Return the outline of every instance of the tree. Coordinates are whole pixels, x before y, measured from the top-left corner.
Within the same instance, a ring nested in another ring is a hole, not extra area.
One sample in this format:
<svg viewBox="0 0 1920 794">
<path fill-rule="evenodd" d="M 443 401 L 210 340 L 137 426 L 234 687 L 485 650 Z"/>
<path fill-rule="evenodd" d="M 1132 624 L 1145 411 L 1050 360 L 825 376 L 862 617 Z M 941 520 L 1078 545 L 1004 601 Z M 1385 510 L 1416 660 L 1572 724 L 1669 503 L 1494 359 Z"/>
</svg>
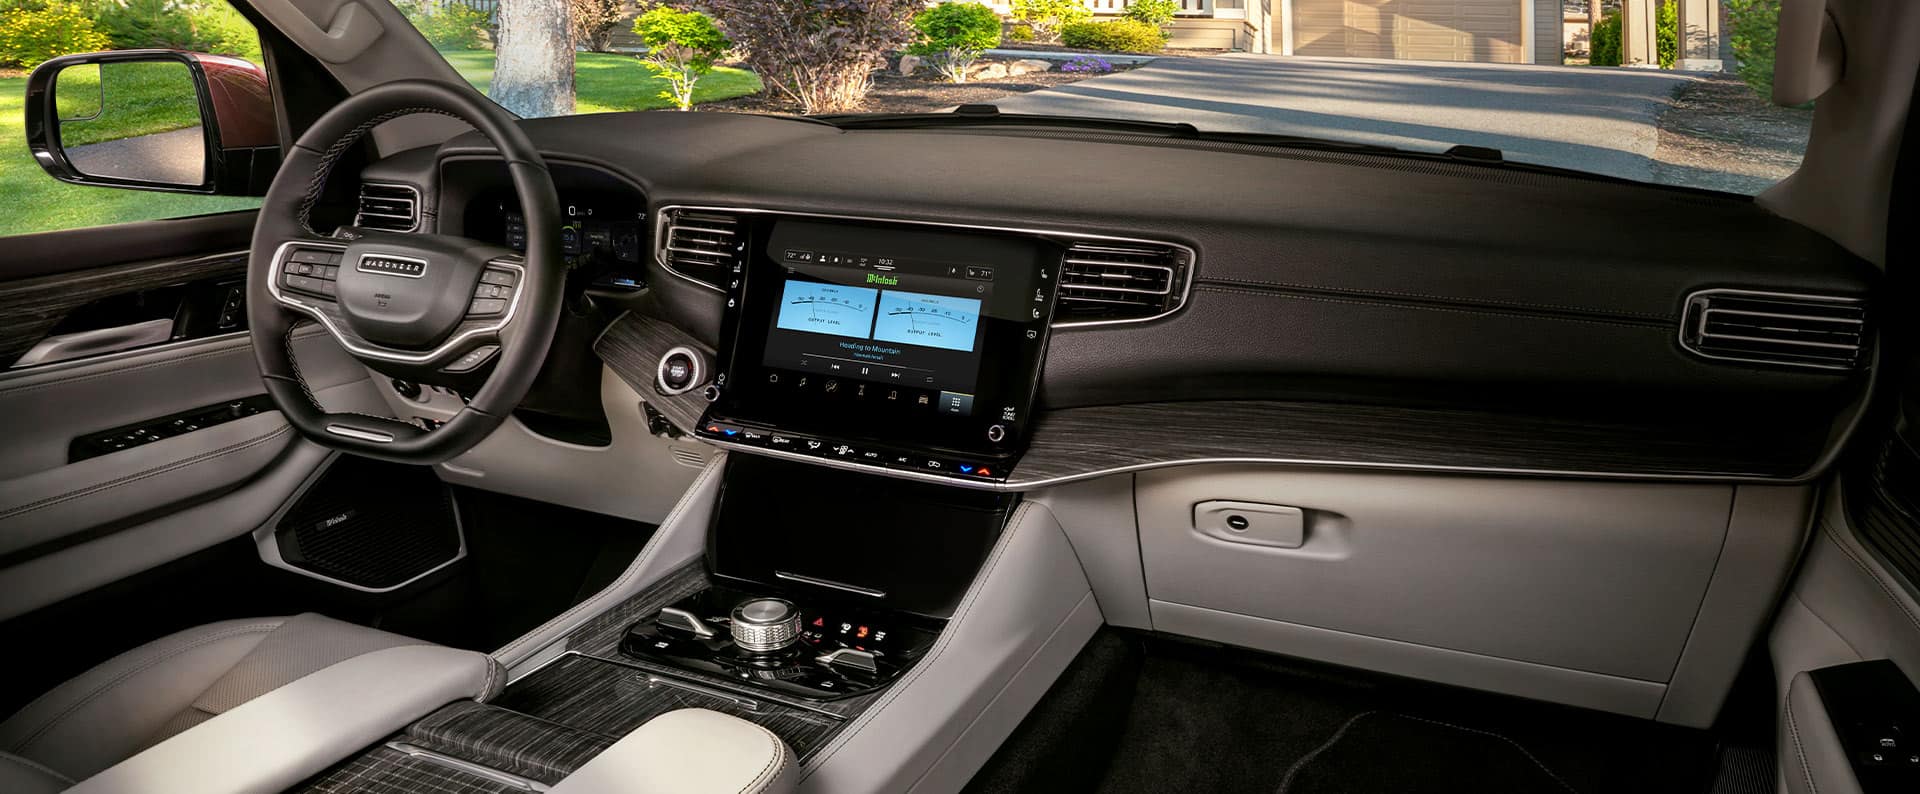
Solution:
<svg viewBox="0 0 1920 794">
<path fill-rule="evenodd" d="M 684 11 L 662 6 L 651 9 L 637 19 L 631 28 L 650 49 L 642 62 L 650 71 L 668 83 L 668 88 L 660 97 L 671 100 L 682 112 L 691 109 L 694 85 L 712 69 L 716 60 L 732 46 L 710 17 L 697 11 Z"/>
<path fill-rule="evenodd" d="M 489 93 L 494 100 L 513 113 L 528 118 L 570 115 L 575 110 L 574 51 L 568 0 L 501 0 L 499 7 L 499 30 L 496 40 L 496 63 Z"/>
<path fill-rule="evenodd" d="M 798 103 L 805 114 L 856 111 L 871 86 L 871 73 L 884 67 L 887 53 L 911 44 L 915 32 L 909 21 L 924 5 L 924 0 L 706 0 L 705 5 L 731 39 L 743 47 L 746 60 L 768 88 Z"/>
</svg>

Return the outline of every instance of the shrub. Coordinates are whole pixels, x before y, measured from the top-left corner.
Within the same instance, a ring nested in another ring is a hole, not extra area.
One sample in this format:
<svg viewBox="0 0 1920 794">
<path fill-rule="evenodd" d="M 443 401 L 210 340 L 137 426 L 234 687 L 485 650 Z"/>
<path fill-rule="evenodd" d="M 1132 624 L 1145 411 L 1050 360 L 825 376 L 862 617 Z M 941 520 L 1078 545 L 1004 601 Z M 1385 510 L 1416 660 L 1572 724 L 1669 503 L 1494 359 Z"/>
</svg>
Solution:
<svg viewBox="0 0 1920 794">
<path fill-rule="evenodd" d="M 489 14 L 459 2 L 440 2 L 436 0 L 417 0 L 397 4 L 420 34 L 437 50 L 470 50 L 484 48 L 486 32 L 490 22 Z"/>
<path fill-rule="evenodd" d="M 1677 64 L 1679 49 L 1679 29 L 1676 3 L 1669 0 L 1658 5 L 1655 16 L 1656 54 L 1659 66 L 1663 69 L 1673 69 Z"/>
<path fill-rule="evenodd" d="M 1590 33 L 1590 49 L 1589 64 L 1595 66 L 1621 66 L 1623 57 L 1622 20 L 1620 10 L 1609 10 Z M 1679 35 L 1676 3 L 1666 1 L 1658 7 L 1655 17 L 1656 55 L 1659 67 L 1670 70 L 1676 65 L 1679 49 Z"/>
<path fill-rule="evenodd" d="M 799 104 L 804 113 L 844 112 L 858 109 L 871 85 L 872 72 L 885 67 L 887 52 L 899 50 L 912 42 L 915 32 L 909 21 L 925 4 L 920 0 L 707 0 L 707 6 L 729 36 L 745 50 L 745 60 L 767 85 Z"/>
<path fill-rule="evenodd" d="M 1031 24 L 1023 23 L 1018 23 L 1007 26 L 1004 36 L 1008 40 L 1016 42 L 1031 42 L 1035 40 L 1035 33 Z"/>
<path fill-rule="evenodd" d="M 1011 7 L 1011 18 L 1027 23 L 1033 31 L 1037 39 L 1044 41 L 1060 41 L 1060 31 L 1067 25 L 1091 20 L 1092 13 L 1081 0 L 1013 0 Z"/>
<path fill-rule="evenodd" d="M 194 51 L 243 58 L 257 63 L 263 60 L 258 32 L 253 25 L 230 4 L 221 0 L 215 0 L 187 12 L 188 21 L 195 41 Z"/>
<path fill-rule="evenodd" d="M 1164 48 L 1166 41 L 1165 34 L 1156 26 L 1131 19 L 1117 19 L 1103 22 L 1082 22 L 1064 26 L 1061 30 L 1061 42 L 1068 46 L 1116 52 L 1154 52 Z"/>
<path fill-rule="evenodd" d="M 650 49 L 642 60 L 647 69 L 668 83 L 668 88 L 659 95 L 673 102 L 677 108 L 684 111 L 691 108 L 693 90 L 696 83 L 711 71 L 716 60 L 733 45 L 709 16 L 696 11 L 684 11 L 662 6 L 653 8 L 636 19 L 632 29 Z"/>
<path fill-rule="evenodd" d="M 612 35 L 624 15 L 625 7 L 623 0 L 569 0 L 570 23 L 575 44 L 594 52 L 607 52 L 611 47 Z M 641 8 L 649 8 L 644 2 Z"/>
<path fill-rule="evenodd" d="M 1180 7 L 1179 0 L 1130 0 L 1124 12 L 1124 17 L 1159 27 L 1163 27 L 1173 22 Z"/>
<path fill-rule="evenodd" d="M 1593 66 L 1619 66 L 1621 58 L 1621 44 L 1622 22 L 1618 9 L 1606 12 L 1590 32 L 1590 45 L 1589 64 Z"/>
<path fill-rule="evenodd" d="M 1772 91 L 1780 0 L 1728 0 L 1729 38 L 1737 63 L 1738 74 L 1754 91 L 1764 98 L 1771 99 Z"/>
<path fill-rule="evenodd" d="M 119 2 L 104 2 L 97 6 L 94 19 L 97 28 L 110 38 L 114 49 L 159 48 L 192 49 L 195 43 L 192 26 L 186 13 L 182 13 L 168 0 L 123 0 Z"/>
<path fill-rule="evenodd" d="M 29 69 L 58 55 L 105 50 L 111 46 L 109 38 L 96 30 L 94 24 L 78 7 L 70 5 L 54 5 L 41 9 L 19 9 L 0 14 L 0 63 Z"/>
<path fill-rule="evenodd" d="M 921 36 L 909 50 L 913 54 L 927 58 L 935 69 L 952 83 L 965 83 L 967 70 L 985 50 L 998 46 L 1001 38 L 1001 27 L 998 15 L 982 3 L 964 2 L 944 2 L 921 12 L 913 17 L 913 25 Z"/>
</svg>

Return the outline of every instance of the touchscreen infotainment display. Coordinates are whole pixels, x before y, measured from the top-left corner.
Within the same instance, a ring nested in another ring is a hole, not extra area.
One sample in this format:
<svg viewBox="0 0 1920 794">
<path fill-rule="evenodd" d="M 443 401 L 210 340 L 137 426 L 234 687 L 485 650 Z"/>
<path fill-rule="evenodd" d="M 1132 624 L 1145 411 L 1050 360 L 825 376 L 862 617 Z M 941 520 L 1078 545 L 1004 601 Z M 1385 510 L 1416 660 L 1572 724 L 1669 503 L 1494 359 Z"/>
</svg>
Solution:
<svg viewBox="0 0 1920 794">
<path fill-rule="evenodd" d="M 768 367 L 835 375 L 859 381 L 972 396 L 981 362 L 982 308 L 993 292 L 989 282 L 946 276 L 947 266 L 935 262 L 894 260 L 889 264 L 853 265 L 790 262 L 786 269 L 775 320 L 767 340 L 762 364 Z M 897 285 L 909 284 L 920 291 L 900 290 Z"/>
<path fill-rule="evenodd" d="M 712 414 L 729 420 L 809 433 L 833 439 L 871 439 L 915 449 L 938 449 L 986 456 L 1011 454 L 1017 449 L 1027 420 L 1052 308 L 1052 272 L 1060 253 L 1051 243 L 1021 236 L 842 223 L 782 218 L 756 230 L 750 260 L 723 329 L 727 381 Z"/>
</svg>

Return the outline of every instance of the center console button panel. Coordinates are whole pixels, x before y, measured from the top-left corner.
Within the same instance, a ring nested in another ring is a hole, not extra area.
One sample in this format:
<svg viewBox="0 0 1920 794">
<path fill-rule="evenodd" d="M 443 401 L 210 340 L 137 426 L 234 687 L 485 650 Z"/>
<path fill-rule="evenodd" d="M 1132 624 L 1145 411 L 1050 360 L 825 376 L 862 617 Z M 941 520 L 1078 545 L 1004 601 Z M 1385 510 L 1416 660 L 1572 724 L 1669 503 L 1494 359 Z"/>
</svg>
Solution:
<svg viewBox="0 0 1920 794">
<path fill-rule="evenodd" d="M 676 602 L 628 628 L 619 647 L 626 656 L 678 669 L 711 675 L 786 695 L 811 700 L 832 700 L 867 692 L 893 680 L 926 652 L 938 634 L 932 623 L 908 616 L 827 604 L 803 604 L 725 586 L 715 586 Z"/>
</svg>

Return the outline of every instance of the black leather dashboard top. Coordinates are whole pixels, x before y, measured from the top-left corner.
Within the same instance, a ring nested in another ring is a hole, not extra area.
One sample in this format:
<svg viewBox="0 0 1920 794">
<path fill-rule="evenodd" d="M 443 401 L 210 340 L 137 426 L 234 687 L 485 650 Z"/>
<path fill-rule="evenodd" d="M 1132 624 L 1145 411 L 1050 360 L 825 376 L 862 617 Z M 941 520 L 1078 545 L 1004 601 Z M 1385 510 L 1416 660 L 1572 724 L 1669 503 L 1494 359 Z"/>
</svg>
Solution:
<svg viewBox="0 0 1920 794">
<path fill-rule="evenodd" d="M 1198 252 L 1190 300 L 1175 316 L 1148 323 L 1058 329 L 1045 362 L 1041 399 L 1045 408 L 1217 399 L 1314 400 L 1512 408 L 1531 412 L 1724 417 L 1747 410 L 1826 425 L 1865 388 L 1862 374 L 1763 367 L 1702 360 L 1676 343 L 1684 298 L 1696 289 L 1722 287 L 1864 298 L 1877 283 L 1877 270 L 1820 236 L 1739 197 L 1424 159 L 1120 136 L 958 130 L 846 131 L 812 121 L 718 113 L 635 113 L 529 120 L 523 126 L 551 161 L 599 167 L 634 183 L 653 205 L 708 205 L 1113 235 L 1181 242 Z M 712 345 L 721 296 L 656 272 L 650 310 Z M 432 192 L 430 160 L 412 155 L 373 164 L 367 178 L 413 181 Z M 491 154 L 471 133 L 441 146 L 440 157 Z"/>
</svg>

